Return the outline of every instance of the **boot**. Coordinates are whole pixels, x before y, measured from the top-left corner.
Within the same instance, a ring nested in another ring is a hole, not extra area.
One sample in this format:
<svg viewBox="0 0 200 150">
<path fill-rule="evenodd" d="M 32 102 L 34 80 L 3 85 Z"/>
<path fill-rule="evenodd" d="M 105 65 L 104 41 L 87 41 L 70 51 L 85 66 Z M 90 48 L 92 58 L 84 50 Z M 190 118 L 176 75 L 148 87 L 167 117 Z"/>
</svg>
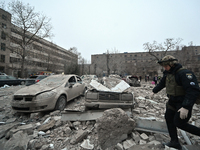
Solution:
<svg viewBox="0 0 200 150">
<path fill-rule="evenodd" d="M 166 146 L 174 148 L 180 150 L 182 150 L 182 147 L 178 141 L 177 142 L 171 141 L 167 143 L 163 143 L 164 147 L 166 144 Z"/>
</svg>

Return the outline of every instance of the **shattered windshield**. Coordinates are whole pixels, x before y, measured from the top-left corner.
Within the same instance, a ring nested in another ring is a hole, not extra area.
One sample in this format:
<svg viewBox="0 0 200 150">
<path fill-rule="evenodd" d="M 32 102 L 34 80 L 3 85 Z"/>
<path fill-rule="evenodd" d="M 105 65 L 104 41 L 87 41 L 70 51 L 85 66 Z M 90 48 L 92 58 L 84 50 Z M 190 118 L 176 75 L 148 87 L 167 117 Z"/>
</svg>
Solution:
<svg viewBox="0 0 200 150">
<path fill-rule="evenodd" d="M 62 84 L 66 81 L 67 77 L 65 76 L 52 76 L 54 75 L 50 76 L 44 79 L 37 83 L 38 84 L 40 84 L 45 85 L 43 84 L 48 85 L 58 85 Z"/>
</svg>

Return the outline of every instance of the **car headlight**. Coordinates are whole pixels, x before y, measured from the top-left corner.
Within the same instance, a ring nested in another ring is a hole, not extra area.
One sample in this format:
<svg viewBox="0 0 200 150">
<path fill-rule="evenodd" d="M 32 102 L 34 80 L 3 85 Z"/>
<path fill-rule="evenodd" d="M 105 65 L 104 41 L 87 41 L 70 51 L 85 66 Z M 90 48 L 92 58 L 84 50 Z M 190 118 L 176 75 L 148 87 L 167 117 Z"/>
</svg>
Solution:
<svg viewBox="0 0 200 150">
<path fill-rule="evenodd" d="M 48 91 L 50 92 L 45 92 L 40 94 L 36 96 L 36 100 L 41 99 L 51 98 L 52 97 L 56 95 L 56 93 L 52 91 Z"/>
</svg>

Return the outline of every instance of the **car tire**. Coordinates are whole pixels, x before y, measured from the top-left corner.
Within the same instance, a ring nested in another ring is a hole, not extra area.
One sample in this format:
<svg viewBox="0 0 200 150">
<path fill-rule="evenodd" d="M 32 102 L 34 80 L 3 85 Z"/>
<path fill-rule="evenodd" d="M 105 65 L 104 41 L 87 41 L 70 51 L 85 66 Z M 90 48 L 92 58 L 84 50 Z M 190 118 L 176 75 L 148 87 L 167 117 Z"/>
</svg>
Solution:
<svg viewBox="0 0 200 150">
<path fill-rule="evenodd" d="M 21 85 L 24 85 L 25 83 L 25 81 L 21 81 Z"/>
<path fill-rule="evenodd" d="M 66 97 L 63 95 L 61 95 L 58 99 L 56 103 L 55 110 L 58 110 L 63 111 L 65 109 L 66 105 Z"/>
</svg>

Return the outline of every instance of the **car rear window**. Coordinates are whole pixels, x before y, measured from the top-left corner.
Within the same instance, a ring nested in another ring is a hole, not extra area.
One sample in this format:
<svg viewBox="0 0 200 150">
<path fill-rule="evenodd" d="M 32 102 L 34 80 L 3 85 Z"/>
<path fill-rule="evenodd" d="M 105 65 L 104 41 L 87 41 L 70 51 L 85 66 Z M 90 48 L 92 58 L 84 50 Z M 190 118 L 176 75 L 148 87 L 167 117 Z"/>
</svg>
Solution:
<svg viewBox="0 0 200 150">
<path fill-rule="evenodd" d="M 38 77 L 39 76 L 31 76 L 28 78 L 33 79 L 34 79 Z"/>
<path fill-rule="evenodd" d="M 37 80 L 38 79 L 43 79 L 47 77 L 48 76 L 38 76 Z"/>
</svg>

